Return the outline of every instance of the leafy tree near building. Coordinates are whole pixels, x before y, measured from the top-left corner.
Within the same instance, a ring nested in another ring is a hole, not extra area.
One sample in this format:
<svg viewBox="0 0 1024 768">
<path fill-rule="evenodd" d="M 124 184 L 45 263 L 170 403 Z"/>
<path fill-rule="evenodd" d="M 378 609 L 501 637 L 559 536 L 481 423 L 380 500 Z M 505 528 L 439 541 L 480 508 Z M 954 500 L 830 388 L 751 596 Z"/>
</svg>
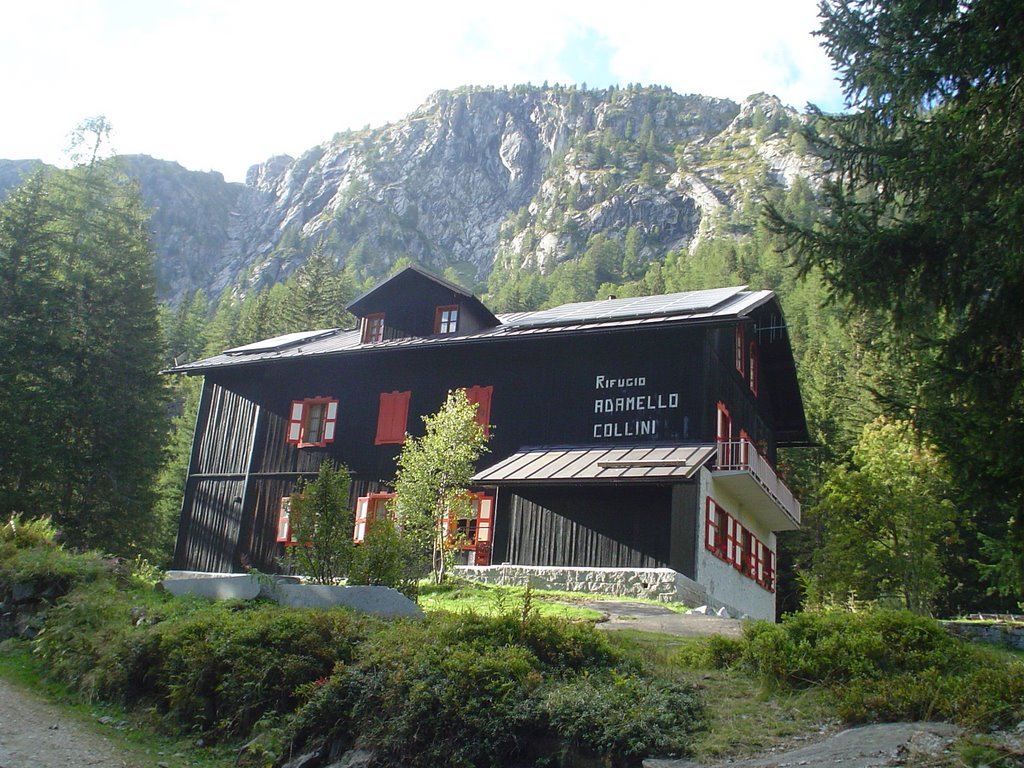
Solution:
<svg viewBox="0 0 1024 768">
<path fill-rule="evenodd" d="M 0 515 L 51 516 L 71 544 L 99 548 L 119 554 L 148 553 L 159 547 L 162 528 L 153 512 L 153 481 L 160 464 L 167 417 L 164 384 L 159 375 L 162 347 L 154 288 L 153 253 L 146 230 L 147 217 L 136 188 L 98 155 L 110 127 L 101 118 L 83 124 L 82 134 L 89 161 L 70 170 L 38 173 L 0 205 L 0 348 L 5 362 L 0 378 Z"/>
<path fill-rule="evenodd" d="M 464 389 L 451 392 L 438 412 L 424 417 L 425 433 L 422 437 L 408 437 L 398 458 L 394 505 L 397 523 L 402 535 L 410 539 L 437 583 L 441 583 L 447 578 L 449 561 L 453 547 L 449 522 L 468 515 L 470 506 L 467 491 L 477 460 L 487 451 L 484 428 L 476 422 L 476 404 L 468 402 Z"/>
<path fill-rule="evenodd" d="M 940 552 L 952 531 L 957 510 L 950 498 L 953 490 L 944 463 L 931 446 L 919 441 L 912 424 L 880 417 L 865 426 L 852 453 L 852 466 L 834 466 L 819 493 L 821 500 L 809 513 L 823 524 L 826 536 L 814 560 L 814 575 L 825 592 L 871 600 L 895 599 L 908 610 L 927 614 L 946 581 Z"/>
<path fill-rule="evenodd" d="M 1024 180 L 1024 79 L 1024 56 L 1019 42 L 1024 31 L 1024 6 L 1014 0 L 915 2 L 908 0 L 826 0 L 820 4 L 823 44 L 840 73 L 851 113 L 819 116 L 804 132 L 810 149 L 828 160 L 834 172 L 823 188 L 823 213 L 811 226 L 775 213 L 772 225 L 787 238 L 805 273 L 819 269 L 835 298 L 849 300 L 855 308 L 882 312 L 897 332 L 896 340 L 914 360 L 907 373 L 909 398 L 891 398 L 890 407 L 911 414 L 947 457 L 965 494 L 980 512 L 959 527 L 969 553 L 985 558 L 970 530 L 1004 543 L 1015 565 L 1018 598 L 1024 591 L 1024 452 L 1010 447 L 1024 444 Z"/>
</svg>

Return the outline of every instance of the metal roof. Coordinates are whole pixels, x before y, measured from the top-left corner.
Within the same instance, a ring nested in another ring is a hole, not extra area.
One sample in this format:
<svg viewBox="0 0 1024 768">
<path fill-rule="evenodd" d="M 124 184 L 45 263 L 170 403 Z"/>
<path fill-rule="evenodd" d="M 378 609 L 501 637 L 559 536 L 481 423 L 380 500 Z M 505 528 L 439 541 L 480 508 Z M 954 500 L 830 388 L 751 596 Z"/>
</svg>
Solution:
<svg viewBox="0 0 1024 768">
<path fill-rule="evenodd" d="M 602 300 L 572 303 L 537 312 L 529 313 L 511 324 L 522 326 L 561 325 L 570 322 L 584 323 L 603 320 L 690 314 L 699 311 L 706 311 L 721 305 L 733 298 L 747 287 L 741 286 L 619 299 L 614 298 Z"/>
<path fill-rule="evenodd" d="M 573 318 L 570 311 L 560 320 L 554 320 L 551 314 L 554 310 L 514 313 L 496 316 L 500 324 L 474 333 L 421 337 L 405 337 L 367 344 L 362 343 L 359 330 L 338 330 L 314 333 L 290 344 L 270 346 L 272 340 L 236 348 L 212 357 L 170 368 L 168 372 L 183 373 L 199 373 L 229 367 L 303 357 L 326 356 L 384 349 L 476 343 L 502 339 L 552 334 L 602 332 L 612 330 L 672 323 L 696 323 L 742 317 L 773 298 L 773 291 L 747 291 L 740 288 L 718 289 L 729 294 L 716 304 L 702 309 L 692 308 L 709 302 L 708 296 L 693 298 L 688 306 L 686 296 L 709 293 L 701 291 L 644 298 L 663 301 L 646 305 L 648 314 L 620 315 L 621 299 L 581 303 L 587 305 L 609 305 L 607 317 L 588 310 L 587 319 Z M 642 310 L 646 304 L 629 299 L 635 310 Z M 674 302 L 675 310 L 665 309 Z M 530 321 L 540 315 L 541 322 Z"/>
<path fill-rule="evenodd" d="M 715 445 L 646 445 L 641 446 L 585 447 L 549 447 L 524 449 L 473 476 L 473 482 L 482 485 L 528 484 L 561 482 L 573 484 L 583 482 L 615 483 L 620 482 L 651 482 L 688 479 L 716 453 Z"/>
</svg>

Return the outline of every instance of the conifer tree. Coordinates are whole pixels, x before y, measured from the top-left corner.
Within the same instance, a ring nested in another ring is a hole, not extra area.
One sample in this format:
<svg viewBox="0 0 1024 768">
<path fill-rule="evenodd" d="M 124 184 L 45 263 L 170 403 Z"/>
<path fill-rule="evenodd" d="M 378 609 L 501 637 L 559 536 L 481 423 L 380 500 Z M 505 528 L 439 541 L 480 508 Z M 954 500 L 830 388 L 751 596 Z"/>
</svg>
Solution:
<svg viewBox="0 0 1024 768">
<path fill-rule="evenodd" d="M 136 189 L 97 154 L 108 129 L 105 121 L 90 121 L 83 130 L 89 161 L 71 170 L 41 172 L 0 206 L 0 270 L 4 284 L 0 304 L 0 338 L 6 369 L 0 383 L 0 516 L 18 512 L 30 517 L 51 515 L 70 541 L 122 553 L 147 551 L 160 533 L 152 512 L 154 476 L 159 466 L 166 422 L 164 386 L 159 374 L 162 348 L 154 290 L 153 255 L 146 229 L 146 216 Z"/>
</svg>

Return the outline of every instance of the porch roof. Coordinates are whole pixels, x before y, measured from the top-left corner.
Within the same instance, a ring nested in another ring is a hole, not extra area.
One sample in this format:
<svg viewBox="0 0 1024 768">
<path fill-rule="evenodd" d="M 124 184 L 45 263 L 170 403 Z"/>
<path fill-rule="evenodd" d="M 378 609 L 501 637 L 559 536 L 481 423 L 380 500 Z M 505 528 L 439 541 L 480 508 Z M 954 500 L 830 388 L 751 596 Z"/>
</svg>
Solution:
<svg viewBox="0 0 1024 768">
<path fill-rule="evenodd" d="M 697 470 L 716 455 L 715 445 L 698 444 L 682 445 L 649 444 L 645 445 L 587 447 L 558 446 L 550 447 L 524 448 L 492 466 L 477 473 L 472 479 L 475 484 L 500 486 L 510 484 L 569 484 L 584 483 L 661 482 L 691 479 Z"/>
</svg>

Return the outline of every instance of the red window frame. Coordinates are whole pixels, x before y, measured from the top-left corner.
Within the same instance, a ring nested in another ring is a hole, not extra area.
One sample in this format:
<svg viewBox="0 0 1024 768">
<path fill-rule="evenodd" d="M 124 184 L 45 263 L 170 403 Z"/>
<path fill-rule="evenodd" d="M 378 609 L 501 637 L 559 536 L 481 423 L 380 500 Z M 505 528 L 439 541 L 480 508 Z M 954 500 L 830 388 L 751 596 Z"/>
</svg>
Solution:
<svg viewBox="0 0 1024 768">
<path fill-rule="evenodd" d="M 475 385 L 472 387 L 464 390 L 466 395 L 467 401 L 477 406 L 476 415 L 476 423 L 480 425 L 483 429 L 485 436 L 489 436 L 491 406 L 491 402 L 493 391 L 493 386 L 483 386 Z"/>
<path fill-rule="evenodd" d="M 730 514 L 710 496 L 706 496 L 705 534 L 705 548 L 717 558 L 725 562 L 769 592 L 775 592 L 775 555 L 762 541 Z"/>
<path fill-rule="evenodd" d="M 384 338 L 384 313 L 371 313 L 363 317 L 361 321 L 361 343 L 366 344 L 382 342 Z"/>
<path fill-rule="evenodd" d="M 734 347 L 735 367 L 740 376 L 745 376 L 745 367 L 744 358 L 746 350 L 745 337 L 745 330 L 743 324 L 737 324 L 735 328 L 735 342 Z"/>
<path fill-rule="evenodd" d="M 387 515 L 387 502 L 394 498 L 395 494 L 391 492 L 380 492 L 357 498 L 353 532 L 353 542 L 358 544 L 364 542 L 368 526 L 374 521 L 381 519 Z"/>
<path fill-rule="evenodd" d="M 435 311 L 434 330 L 434 334 L 451 334 L 457 332 L 459 317 L 459 305 L 450 305 L 438 306 Z"/>
<path fill-rule="evenodd" d="M 404 443 L 406 434 L 409 404 L 411 396 L 411 391 L 396 391 L 388 393 L 381 393 L 379 397 L 379 407 L 377 429 L 375 440 L 375 445 Z"/>
<path fill-rule="evenodd" d="M 334 441 L 338 414 L 338 400 L 329 397 L 319 396 L 291 402 L 289 413 L 289 419 L 286 434 L 286 443 L 295 444 L 298 448 L 323 447 Z M 316 426 L 316 435 L 310 435 L 314 414 L 322 414 L 322 418 Z"/>
<path fill-rule="evenodd" d="M 759 348 L 756 341 L 751 341 L 749 348 L 749 384 L 751 392 L 756 396 L 758 395 L 759 359 Z"/>
</svg>

